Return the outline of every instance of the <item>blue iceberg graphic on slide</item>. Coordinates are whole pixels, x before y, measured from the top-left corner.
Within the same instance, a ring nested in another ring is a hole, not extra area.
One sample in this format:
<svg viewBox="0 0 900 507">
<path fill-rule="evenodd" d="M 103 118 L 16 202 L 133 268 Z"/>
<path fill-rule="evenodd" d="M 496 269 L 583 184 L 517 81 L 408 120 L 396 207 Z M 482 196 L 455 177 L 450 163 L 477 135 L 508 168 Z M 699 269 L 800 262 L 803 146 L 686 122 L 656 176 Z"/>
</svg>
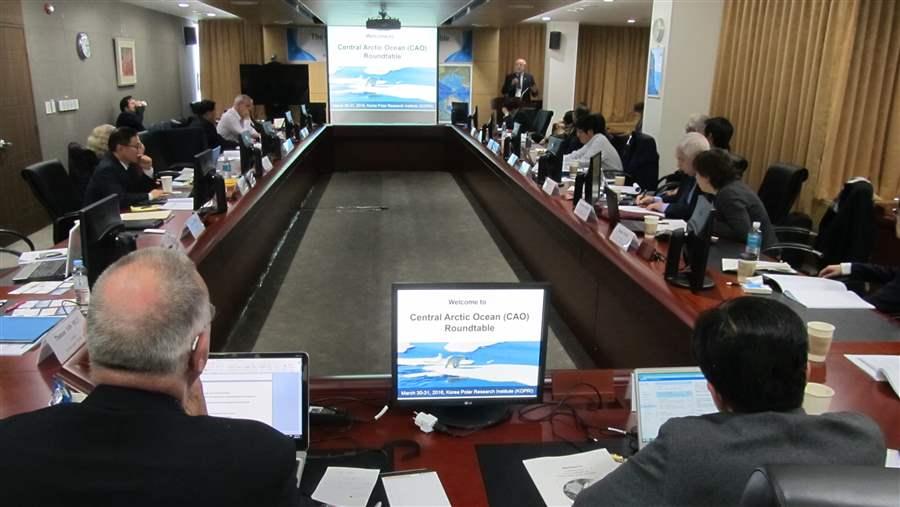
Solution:
<svg viewBox="0 0 900 507">
<path fill-rule="evenodd" d="M 498 342 L 438 343 L 434 342 L 401 344 L 398 350 L 397 382 L 398 398 L 427 398 L 528 397 L 536 394 L 539 371 L 540 341 L 519 342 Z"/>
<path fill-rule="evenodd" d="M 374 109 L 397 110 L 433 110 L 436 106 L 434 69 L 409 67 L 392 70 L 382 74 L 375 74 L 367 72 L 365 67 L 342 67 L 331 74 L 331 109 Z"/>
</svg>

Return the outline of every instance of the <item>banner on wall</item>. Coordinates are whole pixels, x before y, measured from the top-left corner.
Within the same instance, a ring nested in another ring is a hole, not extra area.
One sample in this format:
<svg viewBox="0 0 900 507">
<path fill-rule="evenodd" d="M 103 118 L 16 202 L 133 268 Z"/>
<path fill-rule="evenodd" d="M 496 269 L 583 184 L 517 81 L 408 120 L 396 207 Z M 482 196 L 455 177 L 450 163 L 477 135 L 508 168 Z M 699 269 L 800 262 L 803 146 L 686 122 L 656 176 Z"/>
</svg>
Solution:
<svg viewBox="0 0 900 507">
<path fill-rule="evenodd" d="M 648 97 L 660 97 L 662 86 L 664 62 L 664 47 L 655 47 L 650 49 L 649 62 L 649 67 L 647 83 L 647 93 Z"/>
<path fill-rule="evenodd" d="M 465 102 L 471 104 L 472 93 L 471 89 L 472 75 L 473 32 L 469 30 L 453 29 L 439 29 L 439 35 L 438 56 L 440 64 L 438 74 L 438 122 L 447 123 L 451 121 L 451 110 L 453 102 Z"/>
<path fill-rule="evenodd" d="M 322 62 L 326 61 L 326 44 L 325 29 L 317 27 L 293 27 L 286 29 L 287 47 L 287 60 L 290 62 Z"/>
<path fill-rule="evenodd" d="M 473 32 L 469 30 L 441 29 L 439 32 L 439 42 L 438 55 L 440 64 L 471 64 L 473 60 L 472 54 L 473 42 Z"/>
</svg>

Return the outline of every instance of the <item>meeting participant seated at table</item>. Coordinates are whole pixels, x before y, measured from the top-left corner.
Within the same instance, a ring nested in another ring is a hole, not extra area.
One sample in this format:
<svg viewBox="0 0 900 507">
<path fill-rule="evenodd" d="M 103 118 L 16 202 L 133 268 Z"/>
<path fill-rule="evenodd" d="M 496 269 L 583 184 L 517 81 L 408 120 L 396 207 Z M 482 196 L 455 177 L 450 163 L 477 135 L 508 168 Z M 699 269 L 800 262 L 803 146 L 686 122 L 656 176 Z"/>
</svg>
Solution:
<svg viewBox="0 0 900 507">
<path fill-rule="evenodd" d="M 884 438 L 878 426 L 865 415 L 848 412 L 807 415 L 802 407 L 807 375 L 807 331 L 804 322 L 793 310 L 778 301 L 755 297 L 741 297 L 724 303 L 702 314 L 697 320 L 691 342 L 694 357 L 703 373 L 718 412 L 700 416 L 671 418 L 660 427 L 658 437 L 607 476 L 583 491 L 575 500 L 575 507 L 602 505 L 628 506 L 671 505 L 738 505 L 747 480 L 756 467 L 768 464 L 884 466 L 886 452 Z"/>
<path fill-rule="evenodd" d="M 85 206 L 112 194 L 118 194 L 121 209 L 139 203 L 160 198 L 165 195 L 161 189 L 155 189 L 156 184 L 153 178 L 152 160 L 144 154 L 144 147 L 139 139 L 137 131 L 129 127 L 122 127 L 115 130 L 110 134 L 108 144 L 108 153 L 100 160 L 91 177 L 85 193 Z"/>
<path fill-rule="evenodd" d="M 731 151 L 730 142 L 734 133 L 734 129 L 729 120 L 723 117 L 714 117 L 706 119 L 702 131 L 712 147 L 719 148 L 727 151 Z"/>
<path fill-rule="evenodd" d="M 145 101 L 136 99 L 129 95 L 122 98 L 119 103 L 120 113 L 116 120 L 115 127 L 129 127 L 134 129 L 139 132 L 146 130 L 143 124 L 144 114 L 147 104 Z"/>
<path fill-rule="evenodd" d="M 692 132 L 685 135 L 676 147 L 676 157 L 678 168 L 685 174 L 676 190 L 664 194 L 660 196 L 644 196 L 638 199 L 638 204 L 651 210 L 665 213 L 665 218 L 688 220 L 692 215 L 700 193 L 696 181 L 693 163 L 695 158 L 699 153 L 709 150 L 709 143 L 701 133 Z"/>
<path fill-rule="evenodd" d="M 522 100 L 514 97 L 512 98 L 506 98 L 501 108 L 501 112 L 503 116 L 499 124 L 506 130 L 512 130 L 516 121 L 518 121 L 517 117 L 521 106 Z"/>
<path fill-rule="evenodd" d="M 866 263 L 849 262 L 839 264 L 829 265 L 820 271 L 819 276 L 827 278 L 848 277 L 852 280 L 882 284 L 878 290 L 866 297 L 866 300 L 882 312 L 894 315 L 900 315 L 900 267 L 894 266 L 885 266 Z"/>
<path fill-rule="evenodd" d="M 216 129 L 219 135 L 223 138 L 234 143 L 239 143 L 241 134 L 246 131 L 250 131 L 254 139 L 259 139 L 259 135 L 252 127 L 251 115 L 254 105 L 253 98 L 242 94 L 235 97 L 232 108 L 229 108 L 221 117 L 217 125 Z"/>
<path fill-rule="evenodd" d="M 685 126 L 685 133 L 697 132 L 705 136 L 705 127 L 708 116 L 704 114 L 699 113 L 695 113 L 690 116 Z"/>
<path fill-rule="evenodd" d="M 592 111 L 584 104 L 578 104 L 572 112 L 572 122 L 566 131 L 566 135 L 563 137 L 563 141 L 560 146 L 559 155 L 566 155 L 579 149 L 583 146 L 576 132 L 575 125 L 580 118 L 590 115 Z"/>
<path fill-rule="evenodd" d="M 761 224 L 762 243 L 763 249 L 778 242 L 776 235 L 766 210 L 756 193 L 737 177 L 731 157 L 727 151 L 716 148 L 695 155 L 693 165 L 700 190 L 713 196 L 713 202 L 716 212 L 716 219 L 713 225 L 713 235 L 726 240 L 745 243 L 754 221 Z M 691 221 L 695 221 L 693 214 Z"/>
<path fill-rule="evenodd" d="M 533 74 L 526 72 L 527 64 L 526 59 L 520 58 L 515 61 L 514 70 L 505 77 L 503 85 L 501 89 L 501 95 L 511 98 L 520 98 L 526 103 L 539 94 Z"/>
<path fill-rule="evenodd" d="M 217 131 L 215 123 L 215 112 L 216 102 L 206 99 L 189 104 L 194 115 L 185 123 L 187 127 L 202 129 L 206 139 L 207 147 L 212 148 L 218 146 L 222 147 L 223 150 L 236 148 L 237 143 L 224 139 Z"/>
<path fill-rule="evenodd" d="M 269 426 L 255 421 L 208 416 L 200 378 L 208 359 L 212 313 L 208 289 L 188 256 L 170 249 L 144 248 L 127 255 L 108 268 L 95 283 L 87 319 L 86 339 L 91 361 L 91 375 L 96 387 L 82 403 L 61 404 L 0 420 L 0 505 L 157 506 L 169 505 L 250 506 L 297 505 L 298 498 L 294 441 Z"/>
<path fill-rule="evenodd" d="M 579 141 L 583 146 L 575 151 L 563 156 L 563 172 L 567 171 L 571 163 L 577 163 L 582 166 L 587 166 L 591 158 L 597 154 L 602 153 L 601 164 L 602 170 L 611 170 L 622 171 L 622 163 L 618 153 L 612 145 L 606 135 L 606 123 L 604 117 L 598 113 L 581 116 L 575 123 L 575 132 Z"/>
<path fill-rule="evenodd" d="M 108 142 L 110 134 L 117 128 L 115 126 L 108 124 L 103 124 L 94 128 L 86 141 L 85 147 L 93 152 L 97 156 L 98 160 L 105 156 L 108 151 Z"/>
</svg>

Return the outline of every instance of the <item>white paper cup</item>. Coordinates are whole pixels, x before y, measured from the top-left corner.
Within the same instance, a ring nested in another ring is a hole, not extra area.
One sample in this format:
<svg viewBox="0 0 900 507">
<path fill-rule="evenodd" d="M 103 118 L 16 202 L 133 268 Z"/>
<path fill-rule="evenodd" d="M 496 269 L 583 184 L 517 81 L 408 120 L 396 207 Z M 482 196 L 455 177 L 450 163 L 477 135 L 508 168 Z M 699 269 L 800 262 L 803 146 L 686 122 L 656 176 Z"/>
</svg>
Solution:
<svg viewBox="0 0 900 507">
<path fill-rule="evenodd" d="M 614 180 L 614 184 L 617 186 L 624 186 L 625 184 L 625 176 L 616 176 Z"/>
<path fill-rule="evenodd" d="M 163 176 L 160 178 L 161 182 L 163 191 L 167 193 L 173 193 L 173 180 L 172 176 Z"/>
<path fill-rule="evenodd" d="M 807 323 L 808 339 L 808 360 L 815 362 L 824 362 L 830 349 L 835 329 L 835 326 L 826 322 L 812 321 Z"/>
<path fill-rule="evenodd" d="M 659 217 L 655 215 L 644 215 L 644 234 L 648 237 L 652 237 L 656 235 L 658 229 Z"/>
<path fill-rule="evenodd" d="M 820 383 L 810 382 L 806 384 L 802 406 L 806 413 L 812 415 L 819 415 L 827 412 L 835 392 L 832 388 Z"/>
<path fill-rule="evenodd" d="M 755 274 L 756 266 L 756 260 L 748 259 L 738 259 L 737 281 L 740 283 L 744 283 L 747 279 Z"/>
</svg>

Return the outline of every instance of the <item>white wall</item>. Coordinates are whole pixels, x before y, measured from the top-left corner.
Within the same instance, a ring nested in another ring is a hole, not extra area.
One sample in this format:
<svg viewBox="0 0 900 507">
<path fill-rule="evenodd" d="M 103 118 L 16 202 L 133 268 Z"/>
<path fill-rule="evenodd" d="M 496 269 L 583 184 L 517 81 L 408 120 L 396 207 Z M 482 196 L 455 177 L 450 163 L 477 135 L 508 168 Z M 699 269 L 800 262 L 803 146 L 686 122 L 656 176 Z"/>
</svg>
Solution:
<svg viewBox="0 0 900 507">
<path fill-rule="evenodd" d="M 645 97 L 643 131 L 655 137 L 660 157 L 660 177 L 675 170 L 674 149 L 684 133 L 684 126 L 689 116 L 694 113 L 709 114 L 709 109 L 721 28 L 724 0 L 706 0 L 701 2 L 662 0 L 655 0 L 651 21 L 650 48 L 665 46 L 664 71 L 661 98 Z M 651 23 L 658 18 L 662 18 L 666 25 L 666 32 L 662 43 L 655 42 Z"/>
<path fill-rule="evenodd" d="M 544 109 L 554 111 L 553 121 L 561 120 L 563 114 L 574 107 L 575 93 L 575 76 L 577 61 L 578 38 L 579 22 L 547 22 L 545 43 L 546 47 L 544 67 L 544 89 L 542 93 Z M 557 31 L 562 32 L 560 50 L 549 49 L 549 40 L 551 31 Z"/>
</svg>

